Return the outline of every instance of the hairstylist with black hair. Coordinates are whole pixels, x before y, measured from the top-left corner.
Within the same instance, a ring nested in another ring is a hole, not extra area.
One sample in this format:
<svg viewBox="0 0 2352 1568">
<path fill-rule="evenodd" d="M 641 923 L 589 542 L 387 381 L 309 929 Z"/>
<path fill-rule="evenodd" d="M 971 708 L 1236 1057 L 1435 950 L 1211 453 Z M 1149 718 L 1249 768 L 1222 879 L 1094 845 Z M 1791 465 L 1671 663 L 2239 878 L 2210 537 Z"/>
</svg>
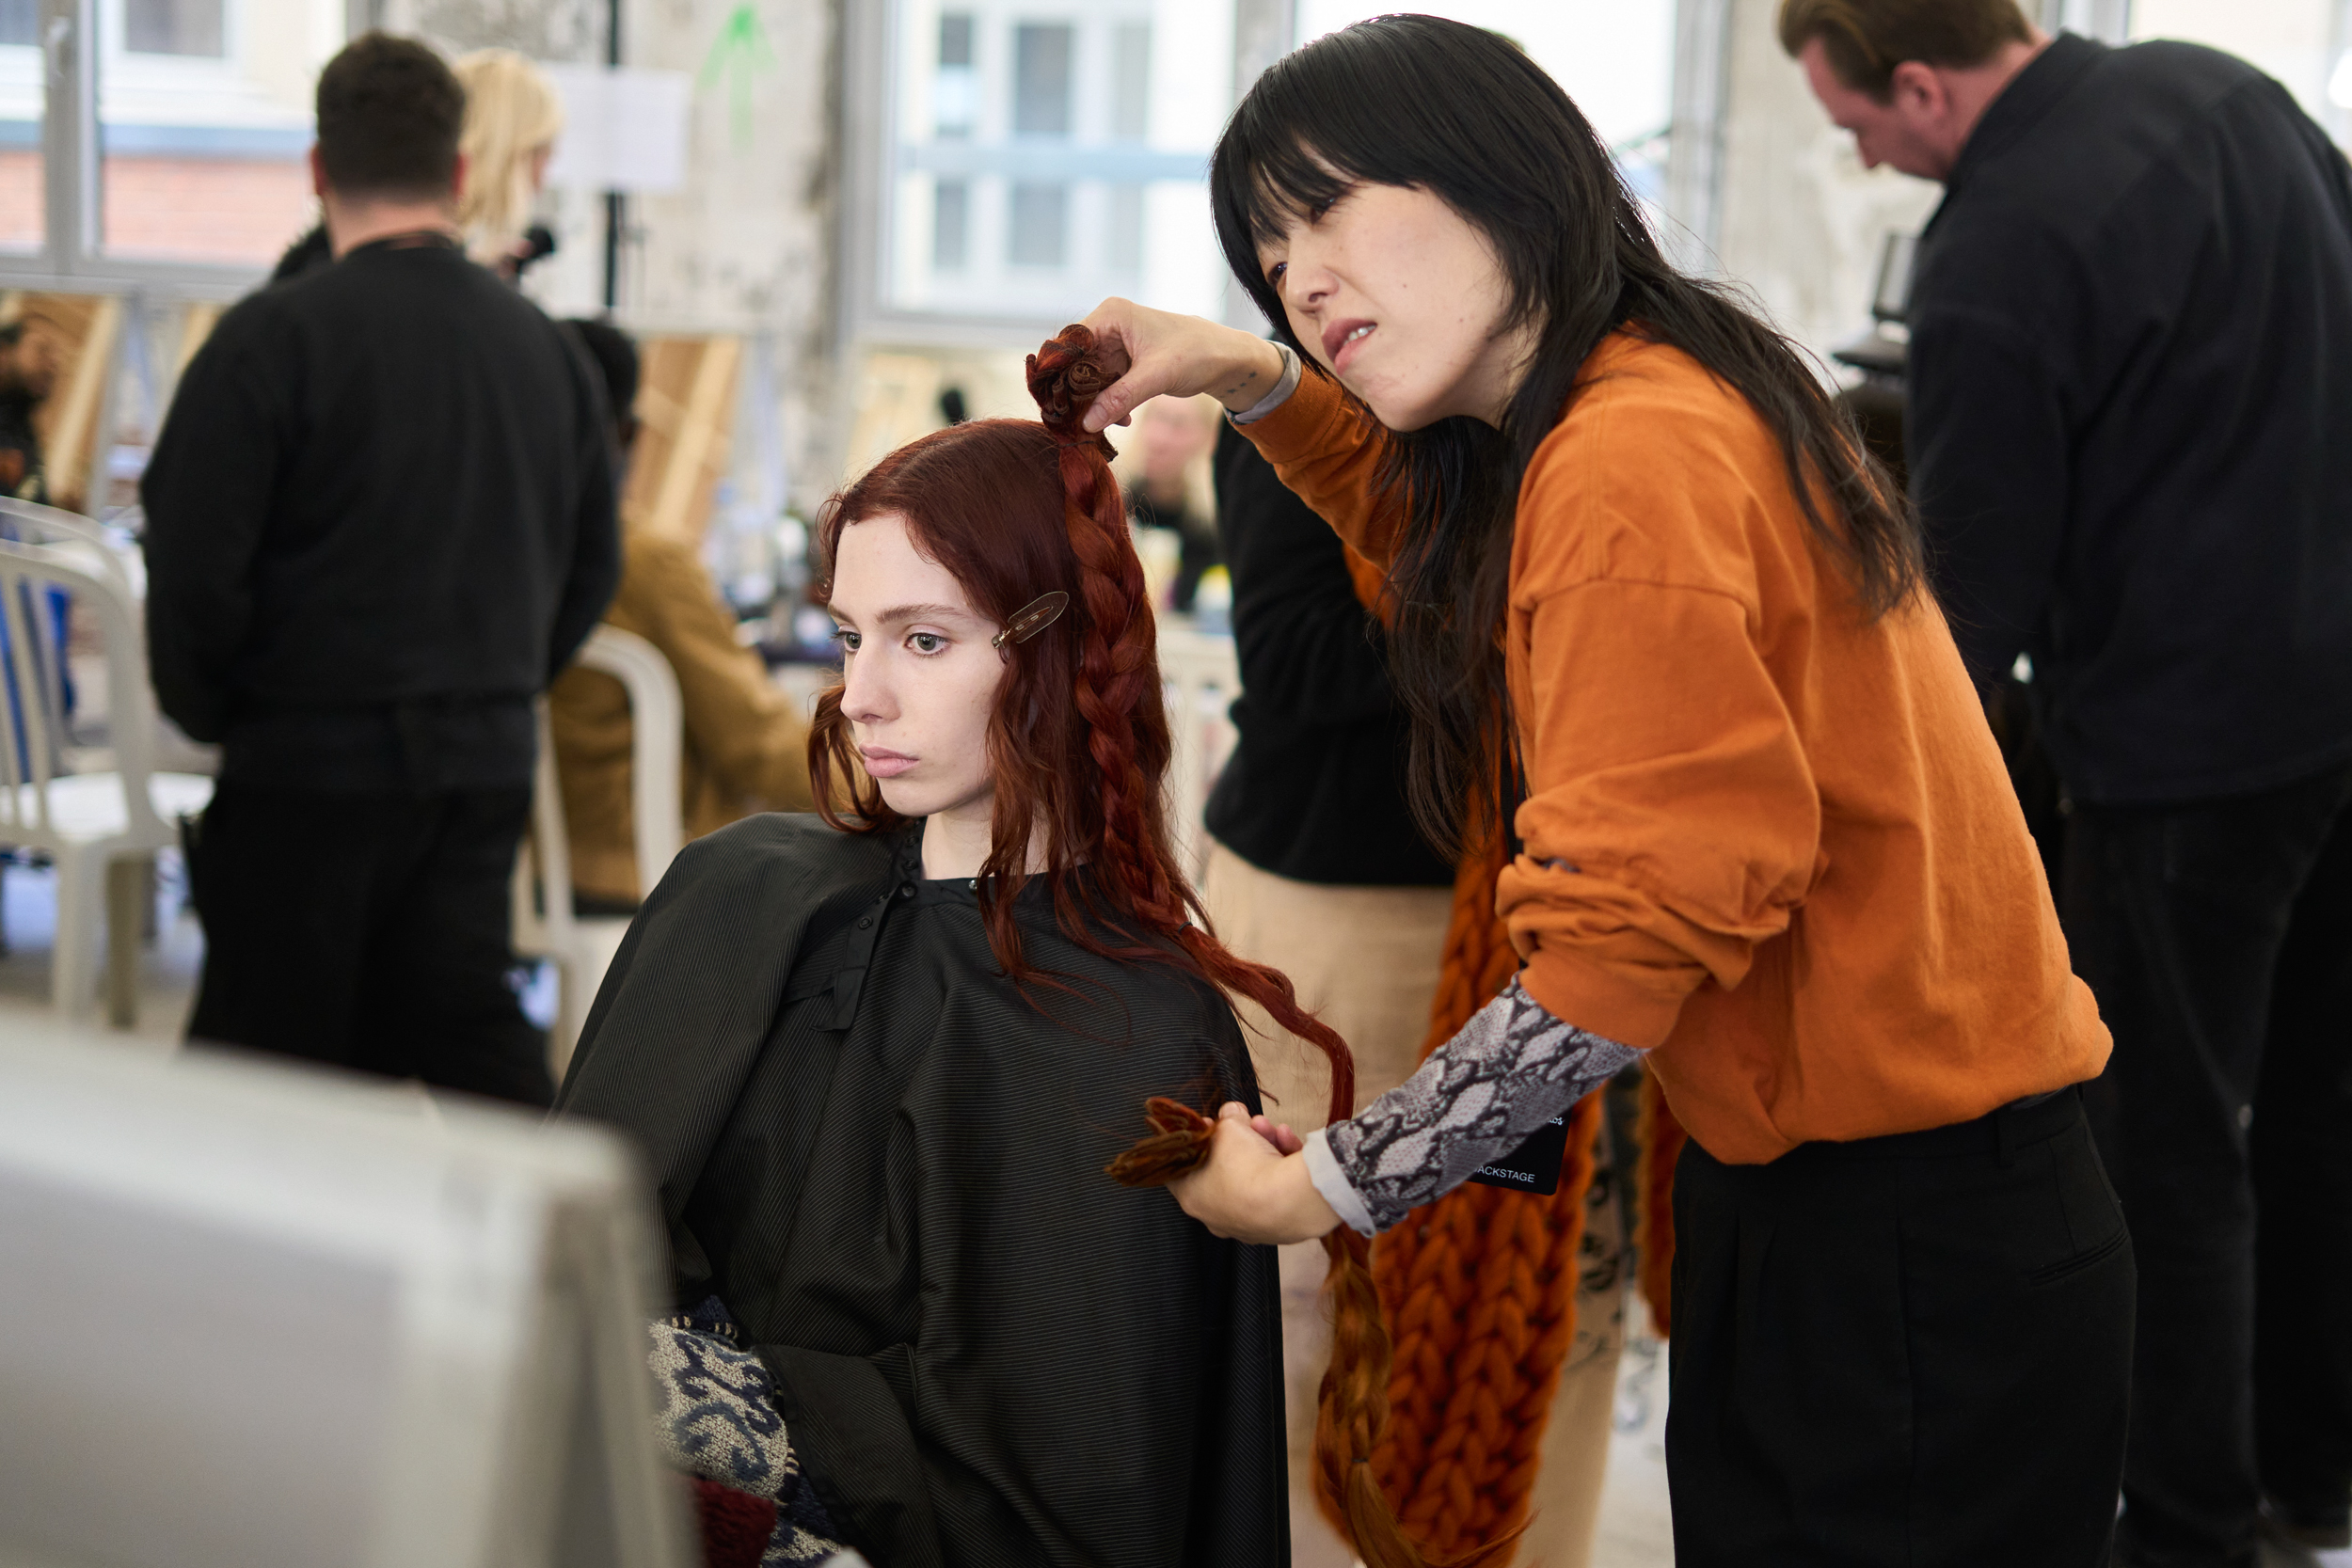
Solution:
<svg viewBox="0 0 2352 1568">
<path fill-rule="evenodd" d="M 1913 518 L 1791 346 L 1718 291 L 1668 266 L 1591 128 L 1552 81 L 1501 36 L 1424 17 L 1362 23 L 1296 52 L 1263 75 L 1224 133 L 1212 166 L 1213 204 L 1227 256 L 1284 341 L 1108 301 L 1088 324 L 1122 341 L 1135 365 L 1094 406 L 1098 424 L 1159 393 L 1214 392 L 1295 490 L 1388 574 L 1401 610 L 1389 642 L 1395 683 L 1415 715 L 1415 805 L 1432 836 L 1453 837 L 1462 804 L 1503 803 L 1520 848 L 1498 896 L 1526 967 L 1409 1082 L 1306 1145 L 1229 1105 L 1209 1164 L 1178 1193 L 1216 1230 L 1268 1243 L 1388 1225 L 1515 1147 L 1603 1077 L 1645 1053 L 1692 1137 L 1677 1172 L 1670 1468 L 1680 1564 L 2104 1564 L 2114 1520 L 2130 1354 L 2134 1261 L 2074 1087 L 2100 1070 L 2108 1037 L 2068 959 L 2038 860 L 1951 634 L 1923 584 Z"/>
</svg>

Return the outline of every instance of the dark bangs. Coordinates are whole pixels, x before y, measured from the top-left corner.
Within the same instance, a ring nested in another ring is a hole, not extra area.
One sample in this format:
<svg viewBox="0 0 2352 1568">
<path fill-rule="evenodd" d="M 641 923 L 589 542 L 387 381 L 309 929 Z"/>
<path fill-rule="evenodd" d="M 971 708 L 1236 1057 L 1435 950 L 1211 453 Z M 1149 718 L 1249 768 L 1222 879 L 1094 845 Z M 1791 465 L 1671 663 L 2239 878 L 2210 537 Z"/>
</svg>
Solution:
<svg viewBox="0 0 2352 1568">
<path fill-rule="evenodd" d="M 1820 543 L 1844 569 L 1866 613 L 1880 614 L 1907 599 L 1918 580 L 1920 550 L 1910 510 L 1799 351 L 1719 284 L 1680 275 L 1665 259 L 1607 148 L 1561 87 L 1514 43 L 1495 32 L 1426 16 L 1378 17 L 1312 41 L 1266 70 L 1233 114 L 1211 160 L 1211 203 L 1220 243 L 1236 278 L 1312 373 L 1324 374 L 1258 264 L 1257 250 L 1363 182 L 1431 192 L 1487 238 L 1509 285 L 1513 327 L 1533 327 L 1534 356 L 1498 427 L 1463 416 L 1389 436 L 1380 482 L 1407 519 L 1388 571 L 1397 618 L 1388 641 L 1393 688 L 1414 719 L 1408 789 L 1417 820 L 1434 844 L 1451 850 L 1512 805 L 1503 762 L 1517 748 L 1501 645 L 1519 483 L 1532 455 L 1578 396 L 1581 368 L 1606 335 L 1621 328 L 1683 352 L 1744 398 L 1775 439 L 1797 503 Z"/>
<path fill-rule="evenodd" d="M 1544 187 L 1597 166 L 1612 185 L 1617 180 L 1605 147 L 1559 86 L 1513 43 L 1484 29 L 1427 16 L 1379 17 L 1327 36 L 1284 57 L 1263 73 L 1231 119 L 1211 160 L 1213 218 L 1228 264 L 1269 320 L 1296 349 L 1278 297 L 1257 263 L 1257 246 L 1279 241 L 1289 226 L 1322 211 L 1360 182 L 1432 190 L 1485 233 L 1504 262 L 1518 323 L 1541 315 L 1568 257 L 1558 243 L 1555 193 Z M 1426 62 L 1444 54 L 1446 89 L 1436 94 Z M 1542 103 L 1540 114 L 1525 114 L 1530 99 Z"/>
</svg>

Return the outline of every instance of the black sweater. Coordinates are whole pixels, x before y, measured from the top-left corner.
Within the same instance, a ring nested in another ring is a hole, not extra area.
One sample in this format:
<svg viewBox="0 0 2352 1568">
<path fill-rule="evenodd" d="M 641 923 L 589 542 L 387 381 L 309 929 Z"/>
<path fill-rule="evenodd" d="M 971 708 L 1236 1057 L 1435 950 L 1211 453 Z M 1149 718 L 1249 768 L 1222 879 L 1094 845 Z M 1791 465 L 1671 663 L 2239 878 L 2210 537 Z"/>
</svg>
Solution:
<svg viewBox="0 0 2352 1568">
<path fill-rule="evenodd" d="M 1957 641 L 1980 684 L 2030 653 L 2049 746 L 2073 796 L 2093 802 L 2151 802 L 2245 792 L 2296 780 L 2352 756 L 2352 185 L 2344 158 L 2278 84 L 2239 60 L 2195 45 L 2155 42 L 2118 50 L 2061 36 L 1995 99 L 1965 146 L 1921 245 L 1910 312 L 1910 470 Z"/>
<path fill-rule="evenodd" d="M 1209 800 L 1205 824 L 1216 838 L 1262 870 L 1300 881 L 1332 884 L 1420 886 L 1451 884 L 1454 873 L 1415 828 L 1404 793 L 1408 721 L 1389 684 L 1380 629 L 1356 596 L 1343 545 L 1329 526 L 1284 485 L 1254 446 L 1229 426 L 1221 433 L 1216 459 L 1218 529 L 1233 586 L 1232 618 L 1244 692 L 1232 710 L 1240 739 Z"/>
<path fill-rule="evenodd" d="M 225 742 L 224 777 L 330 788 L 527 787 L 533 757 L 531 704 L 595 626 L 618 579 L 612 457 L 596 373 L 546 315 L 450 244 L 386 242 L 250 296 L 225 315 L 183 378 L 144 481 L 150 657 L 161 708 L 196 739 Z"/>
</svg>

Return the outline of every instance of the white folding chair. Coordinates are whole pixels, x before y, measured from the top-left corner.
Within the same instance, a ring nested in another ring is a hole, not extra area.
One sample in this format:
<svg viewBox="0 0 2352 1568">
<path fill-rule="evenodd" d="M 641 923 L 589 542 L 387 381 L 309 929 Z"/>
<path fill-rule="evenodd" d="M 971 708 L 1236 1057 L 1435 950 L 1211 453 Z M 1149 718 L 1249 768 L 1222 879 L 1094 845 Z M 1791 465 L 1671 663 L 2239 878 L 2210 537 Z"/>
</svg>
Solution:
<svg viewBox="0 0 2352 1568">
<path fill-rule="evenodd" d="M 123 1029 L 135 1023 L 136 975 L 148 864 L 156 851 L 178 843 L 177 820 L 202 810 L 213 790 L 209 777 L 154 770 L 155 711 L 135 601 L 125 578 L 90 562 L 86 548 L 0 541 L 0 845 L 49 855 L 57 871 L 56 939 L 52 960 L 53 1004 L 67 1021 L 79 1022 L 93 1007 L 102 920 L 107 931 L 109 1022 Z M 61 774 L 58 765 L 66 734 L 61 685 L 64 650 L 50 630 L 45 600 L 51 589 L 62 589 L 93 619 L 105 657 L 112 767 L 104 771 Z"/>
<path fill-rule="evenodd" d="M 540 703 L 532 832 L 524 844 L 513 886 L 514 942 L 518 954 L 547 958 L 558 966 L 558 1008 L 550 1041 L 551 1070 L 561 1081 L 594 998 L 630 923 L 626 917 L 580 917 L 574 913 L 567 832 L 545 698 Z M 640 893 L 651 894 L 684 843 L 681 786 L 684 726 L 682 699 L 674 671 L 658 649 L 640 636 L 610 626 L 599 626 L 582 646 L 576 664 L 618 678 L 627 692 L 631 717 L 631 786 L 634 838 Z"/>
</svg>

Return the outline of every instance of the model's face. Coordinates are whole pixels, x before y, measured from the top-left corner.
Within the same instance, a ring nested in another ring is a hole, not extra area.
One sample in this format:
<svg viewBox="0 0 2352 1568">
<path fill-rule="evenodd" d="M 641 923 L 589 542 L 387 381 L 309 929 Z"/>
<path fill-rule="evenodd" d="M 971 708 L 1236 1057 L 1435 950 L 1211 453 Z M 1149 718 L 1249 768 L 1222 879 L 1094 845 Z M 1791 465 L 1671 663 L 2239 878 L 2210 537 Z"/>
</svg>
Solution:
<svg viewBox="0 0 2352 1568">
<path fill-rule="evenodd" d="M 1948 175 L 1965 135 L 1965 126 L 1955 128 L 1954 107 L 1942 81 L 1930 68 L 1912 61 L 1898 67 L 1886 103 L 1844 83 L 1830 65 L 1822 40 L 1816 37 L 1805 43 L 1798 55 L 1811 90 L 1836 125 L 1853 135 L 1858 155 L 1867 169 L 1884 165 L 1913 177 L 1941 181 Z"/>
<path fill-rule="evenodd" d="M 1506 329 L 1510 287 L 1500 261 L 1482 232 L 1432 191 L 1359 182 L 1322 213 L 1295 215 L 1279 241 L 1260 247 L 1259 264 L 1281 300 L 1296 338 L 1391 430 L 1417 430 L 1448 417 L 1466 415 L 1498 424 L 1522 377 L 1536 332 L 1531 325 Z"/>
<path fill-rule="evenodd" d="M 960 582 L 941 565 L 917 553 L 903 517 L 893 513 L 845 527 L 836 548 L 830 609 L 840 629 L 845 679 L 842 707 L 863 759 L 890 809 L 906 817 L 943 817 L 986 828 L 994 792 L 985 736 L 1007 660 L 991 642 L 1002 627 L 971 607 Z"/>
</svg>

